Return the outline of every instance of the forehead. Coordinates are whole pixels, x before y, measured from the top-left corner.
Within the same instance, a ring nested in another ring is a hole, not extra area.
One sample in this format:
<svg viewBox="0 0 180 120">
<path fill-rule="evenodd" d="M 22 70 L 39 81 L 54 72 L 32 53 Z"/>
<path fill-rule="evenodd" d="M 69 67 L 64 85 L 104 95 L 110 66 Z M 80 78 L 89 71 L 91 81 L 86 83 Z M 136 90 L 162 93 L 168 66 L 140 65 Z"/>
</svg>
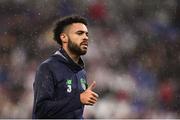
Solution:
<svg viewBox="0 0 180 120">
<path fill-rule="evenodd" d="M 70 25 L 69 24 L 68 31 L 72 32 L 81 31 L 89 32 L 88 31 L 88 30 L 86 26 L 87 25 L 85 25 L 82 23 L 74 23 Z"/>
</svg>

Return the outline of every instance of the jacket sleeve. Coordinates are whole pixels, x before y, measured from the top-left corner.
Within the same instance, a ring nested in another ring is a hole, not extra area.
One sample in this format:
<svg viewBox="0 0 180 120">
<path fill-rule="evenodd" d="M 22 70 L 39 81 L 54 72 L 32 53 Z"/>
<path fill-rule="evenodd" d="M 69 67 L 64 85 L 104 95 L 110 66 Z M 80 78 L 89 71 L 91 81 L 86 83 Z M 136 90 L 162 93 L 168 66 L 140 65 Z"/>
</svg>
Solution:
<svg viewBox="0 0 180 120">
<path fill-rule="evenodd" d="M 76 91 L 74 91 L 73 95 L 70 97 L 56 101 L 53 96 L 54 96 L 54 86 L 53 77 L 51 72 L 49 69 L 47 64 L 42 64 L 37 71 L 34 84 L 34 100 L 34 113 L 37 119 L 38 118 L 48 118 L 59 117 L 66 114 L 71 112 L 82 107 L 82 105 L 80 101 L 80 92 Z"/>
</svg>

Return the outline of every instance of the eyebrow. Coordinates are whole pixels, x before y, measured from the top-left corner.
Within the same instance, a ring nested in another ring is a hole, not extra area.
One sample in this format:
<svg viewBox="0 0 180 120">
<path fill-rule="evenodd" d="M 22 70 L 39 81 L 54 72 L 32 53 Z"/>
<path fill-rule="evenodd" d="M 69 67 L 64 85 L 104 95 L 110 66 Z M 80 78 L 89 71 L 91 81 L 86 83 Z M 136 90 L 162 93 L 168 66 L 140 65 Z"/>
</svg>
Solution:
<svg viewBox="0 0 180 120">
<path fill-rule="evenodd" d="M 75 32 L 78 33 L 86 33 L 87 35 L 88 31 L 79 30 Z"/>
</svg>

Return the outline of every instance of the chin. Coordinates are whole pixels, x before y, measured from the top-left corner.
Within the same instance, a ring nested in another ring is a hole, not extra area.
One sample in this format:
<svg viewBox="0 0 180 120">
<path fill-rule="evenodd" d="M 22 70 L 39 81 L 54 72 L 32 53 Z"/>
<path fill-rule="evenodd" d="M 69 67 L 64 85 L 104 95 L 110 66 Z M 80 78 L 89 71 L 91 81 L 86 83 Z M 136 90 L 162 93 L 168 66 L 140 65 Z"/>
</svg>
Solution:
<svg viewBox="0 0 180 120">
<path fill-rule="evenodd" d="M 81 55 L 85 55 L 87 52 L 87 50 L 82 50 L 81 53 Z"/>
</svg>

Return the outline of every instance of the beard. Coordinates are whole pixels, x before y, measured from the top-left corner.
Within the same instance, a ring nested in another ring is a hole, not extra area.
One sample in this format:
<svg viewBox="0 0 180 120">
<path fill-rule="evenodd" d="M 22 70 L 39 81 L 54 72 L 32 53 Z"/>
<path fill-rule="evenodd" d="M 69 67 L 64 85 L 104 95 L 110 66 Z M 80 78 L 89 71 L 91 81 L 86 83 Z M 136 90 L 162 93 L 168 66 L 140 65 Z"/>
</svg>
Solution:
<svg viewBox="0 0 180 120">
<path fill-rule="evenodd" d="M 85 55 L 87 52 L 87 50 L 85 50 L 81 49 L 80 45 L 77 44 L 71 41 L 70 37 L 69 39 L 68 42 L 68 49 L 73 53 L 77 55 Z"/>
</svg>

